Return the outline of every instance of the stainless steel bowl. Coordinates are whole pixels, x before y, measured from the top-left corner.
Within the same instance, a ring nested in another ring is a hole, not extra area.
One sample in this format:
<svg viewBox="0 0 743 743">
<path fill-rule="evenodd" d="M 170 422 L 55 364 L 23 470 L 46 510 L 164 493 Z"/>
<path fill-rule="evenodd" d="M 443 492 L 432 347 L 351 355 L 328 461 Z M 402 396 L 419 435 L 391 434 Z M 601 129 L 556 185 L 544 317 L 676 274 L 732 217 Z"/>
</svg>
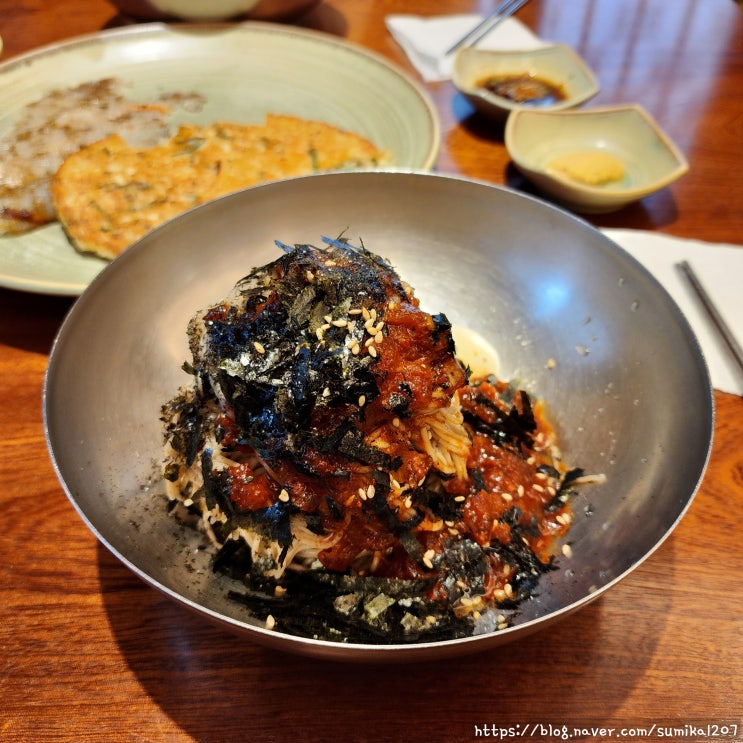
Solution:
<svg viewBox="0 0 743 743">
<path fill-rule="evenodd" d="M 545 627 L 590 602 L 635 568 L 662 543 L 688 508 L 708 460 L 713 428 L 713 399 L 709 376 L 696 339 L 677 307 L 657 282 L 633 258 L 588 224 L 541 201 L 487 184 L 430 174 L 381 172 L 318 175 L 256 187 L 204 205 L 153 231 L 103 271 L 73 306 L 54 344 L 45 381 L 44 412 L 48 446 L 60 479 L 73 505 L 98 539 L 145 581 L 202 615 L 259 643 L 318 657 L 371 661 L 397 661 L 448 656 L 498 645 Z M 476 330 L 498 348 L 501 377 L 513 378 L 548 402 L 568 462 L 607 476 L 605 484 L 586 487 L 574 501 L 575 522 L 569 535 L 573 555 L 544 577 L 537 597 L 524 604 L 511 629 L 448 642 L 388 646 L 348 645 L 304 639 L 265 630 L 246 611 L 226 598 L 227 580 L 210 575 L 207 555 L 194 549 L 199 537 L 176 526 L 161 505 L 157 473 L 161 440 L 160 407 L 187 378 L 179 368 L 188 355 L 185 326 L 192 313 L 221 297 L 249 270 L 278 256 L 273 242 L 313 242 L 343 233 L 391 260 L 430 312 L 444 311 L 453 323 Z"/>
</svg>

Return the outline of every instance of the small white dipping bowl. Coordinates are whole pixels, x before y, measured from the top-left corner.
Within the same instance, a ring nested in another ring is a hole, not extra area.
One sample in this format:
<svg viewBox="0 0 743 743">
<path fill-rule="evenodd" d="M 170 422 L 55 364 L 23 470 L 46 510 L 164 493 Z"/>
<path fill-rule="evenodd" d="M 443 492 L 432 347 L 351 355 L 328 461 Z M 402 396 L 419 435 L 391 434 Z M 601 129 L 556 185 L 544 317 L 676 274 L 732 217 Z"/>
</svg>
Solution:
<svg viewBox="0 0 743 743">
<path fill-rule="evenodd" d="M 512 111 L 525 109 L 558 110 L 576 107 L 596 95 L 600 88 L 592 72 L 569 46 L 562 44 L 550 44 L 528 50 L 491 50 L 472 47 L 460 49 L 456 54 L 452 75 L 453 84 L 479 111 L 498 120 L 504 120 Z M 497 95 L 482 86 L 484 80 L 491 77 L 502 78 L 523 75 L 546 82 L 560 89 L 564 97 L 560 100 L 547 104 L 521 103 L 506 97 Z"/>
<path fill-rule="evenodd" d="M 604 213 L 614 211 L 665 187 L 686 173 L 689 166 L 685 157 L 649 114 L 639 105 L 619 105 L 576 111 L 551 111 L 521 110 L 511 113 L 505 127 L 505 145 L 514 164 L 524 175 L 542 190 L 575 211 L 586 213 Z M 556 158 L 582 157 L 589 152 L 599 152 L 599 156 L 621 162 L 623 173 L 603 183 L 572 177 L 554 166 Z"/>
</svg>

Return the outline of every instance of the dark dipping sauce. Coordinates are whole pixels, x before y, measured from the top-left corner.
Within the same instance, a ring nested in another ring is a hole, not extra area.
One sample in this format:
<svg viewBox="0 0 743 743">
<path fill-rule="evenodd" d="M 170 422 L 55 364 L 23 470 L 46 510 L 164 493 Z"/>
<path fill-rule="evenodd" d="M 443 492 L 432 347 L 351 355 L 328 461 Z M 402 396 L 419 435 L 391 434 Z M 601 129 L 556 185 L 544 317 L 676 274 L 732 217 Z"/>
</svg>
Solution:
<svg viewBox="0 0 743 743">
<path fill-rule="evenodd" d="M 477 87 L 483 88 L 491 93 L 519 104 L 542 107 L 553 105 L 566 99 L 566 95 L 563 87 L 541 78 L 526 74 L 500 76 L 492 75 L 484 78 L 477 83 Z"/>
</svg>

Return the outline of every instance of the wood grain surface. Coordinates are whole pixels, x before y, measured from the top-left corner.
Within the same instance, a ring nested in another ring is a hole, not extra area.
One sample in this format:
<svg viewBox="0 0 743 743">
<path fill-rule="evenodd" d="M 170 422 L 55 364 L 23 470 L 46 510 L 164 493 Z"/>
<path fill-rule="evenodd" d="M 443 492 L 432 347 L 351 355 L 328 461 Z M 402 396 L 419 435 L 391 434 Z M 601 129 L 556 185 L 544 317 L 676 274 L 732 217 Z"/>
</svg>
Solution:
<svg viewBox="0 0 743 743">
<path fill-rule="evenodd" d="M 147 586 L 98 543 L 63 494 L 46 451 L 41 408 L 43 381 L 49 350 L 72 300 L 0 289 L 0 499 L 5 524 L 0 541 L 0 741 L 407 741 L 433 743 L 493 737 L 497 728 L 532 726 L 524 740 L 556 739 L 547 726 L 614 728 L 614 734 L 584 736 L 589 740 L 656 739 L 658 735 L 619 738 L 619 729 L 686 724 L 684 740 L 713 740 L 712 731 L 699 736 L 687 726 L 735 722 L 743 740 L 743 593 L 740 576 L 743 565 L 743 399 L 717 392 L 715 438 L 710 464 L 696 499 L 671 537 L 639 568 L 595 602 L 549 630 L 475 657 L 405 666 L 361 666 L 308 659 L 268 651 L 211 625 Z M 743 10 L 731 0 L 532 0 L 518 16 L 540 36 L 571 44 L 596 72 L 603 89 L 593 103 L 640 102 L 660 121 L 692 163 L 689 174 L 665 190 L 617 213 L 590 220 L 597 225 L 648 229 L 700 240 L 743 243 Z M 442 120 L 442 147 L 436 170 L 530 189 L 512 170 L 499 132 L 476 118 L 448 81 L 427 86 Z M 105 0 L 0 0 L 0 33 L 5 43 L 2 60 L 59 40 L 127 23 Z M 492 4 L 459 0 L 327 0 L 296 22 L 372 48 L 417 75 L 383 25 L 388 13 L 485 12 Z"/>
</svg>

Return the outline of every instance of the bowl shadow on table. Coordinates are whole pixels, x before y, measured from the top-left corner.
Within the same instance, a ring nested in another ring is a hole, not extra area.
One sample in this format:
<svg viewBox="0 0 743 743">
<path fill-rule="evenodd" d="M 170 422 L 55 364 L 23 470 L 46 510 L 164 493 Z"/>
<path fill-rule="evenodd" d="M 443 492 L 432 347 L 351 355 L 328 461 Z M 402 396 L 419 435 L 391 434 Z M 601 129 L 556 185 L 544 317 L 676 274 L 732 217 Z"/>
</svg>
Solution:
<svg viewBox="0 0 743 743">
<path fill-rule="evenodd" d="M 0 289 L 0 311 L 13 318 L 13 322 L 6 325 L 4 331 L 0 331 L 0 344 L 40 354 L 49 354 L 57 333 L 74 300 L 70 297 L 41 295 L 8 289 Z"/>
<path fill-rule="evenodd" d="M 504 184 L 508 187 L 551 203 L 558 207 L 571 211 L 579 217 L 599 228 L 624 228 L 631 224 L 632 229 L 645 230 L 659 229 L 678 220 L 678 209 L 671 190 L 667 188 L 638 201 L 628 204 L 616 211 L 603 214 L 586 214 L 569 209 L 531 183 L 516 167 L 513 163 L 509 161 L 504 173 Z"/>
<path fill-rule="evenodd" d="M 98 559 L 102 597 L 114 637 L 127 663 L 148 696 L 184 731 L 199 741 L 235 740 L 249 731 L 262 740 L 324 741 L 348 719 L 346 741 L 397 741 L 411 723 L 416 725 L 418 740 L 446 741 L 467 739 L 475 734 L 475 725 L 536 722 L 594 724 L 609 721 L 642 680 L 661 638 L 671 602 L 670 594 L 638 584 L 621 583 L 611 591 L 625 591 L 621 601 L 601 598 L 546 629 L 488 651 L 449 660 L 397 665 L 360 665 L 285 654 L 252 643 L 185 609 L 142 582 L 100 545 Z M 673 537 L 664 544 L 665 561 L 674 568 Z M 636 610 L 639 604 L 644 607 L 641 620 Z M 243 701 L 238 708 L 233 704 L 237 695 Z"/>
<path fill-rule="evenodd" d="M 451 111 L 458 124 L 472 135 L 479 139 L 503 145 L 505 129 L 505 120 L 501 121 L 491 118 L 479 112 L 475 108 L 462 93 L 456 92 L 451 99 Z"/>
</svg>

